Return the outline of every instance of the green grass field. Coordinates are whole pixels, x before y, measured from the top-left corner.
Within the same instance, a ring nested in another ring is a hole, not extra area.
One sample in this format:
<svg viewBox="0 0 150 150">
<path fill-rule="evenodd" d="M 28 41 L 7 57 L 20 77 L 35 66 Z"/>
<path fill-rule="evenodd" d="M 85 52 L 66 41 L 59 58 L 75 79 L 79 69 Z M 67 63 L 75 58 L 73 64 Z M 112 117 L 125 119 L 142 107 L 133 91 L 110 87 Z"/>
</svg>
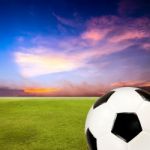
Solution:
<svg viewBox="0 0 150 150">
<path fill-rule="evenodd" d="M 96 98 L 0 98 L 0 150 L 86 150 L 87 148 L 84 133 L 84 126 L 87 113 L 92 104 Z"/>
</svg>

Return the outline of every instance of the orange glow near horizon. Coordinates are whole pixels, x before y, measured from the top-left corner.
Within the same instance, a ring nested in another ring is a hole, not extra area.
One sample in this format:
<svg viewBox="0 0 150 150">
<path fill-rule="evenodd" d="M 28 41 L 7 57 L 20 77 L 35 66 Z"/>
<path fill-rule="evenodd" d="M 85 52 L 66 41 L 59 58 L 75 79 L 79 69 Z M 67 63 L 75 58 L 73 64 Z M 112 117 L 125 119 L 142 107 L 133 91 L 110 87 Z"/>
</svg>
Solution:
<svg viewBox="0 0 150 150">
<path fill-rule="evenodd" d="M 49 94 L 57 92 L 61 89 L 57 88 L 25 88 L 24 91 L 25 93 L 32 94 Z"/>
</svg>

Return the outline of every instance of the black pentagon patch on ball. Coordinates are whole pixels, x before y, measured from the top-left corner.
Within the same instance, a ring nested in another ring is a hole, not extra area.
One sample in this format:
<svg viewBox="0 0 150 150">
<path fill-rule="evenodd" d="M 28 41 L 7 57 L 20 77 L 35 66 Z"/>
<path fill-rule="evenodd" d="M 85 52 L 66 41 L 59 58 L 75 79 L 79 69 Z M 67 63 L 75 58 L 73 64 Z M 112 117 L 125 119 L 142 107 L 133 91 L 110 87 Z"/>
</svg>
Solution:
<svg viewBox="0 0 150 150">
<path fill-rule="evenodd" d="M 106 103 L 111 96 L 115 91 L 111 91 L 109 92 L 103 96 L 98 99 L 95 103 L 93 107 L 94 109 L 99 106 L 103 104 L 104 103 Z"/>
<path fill-rule="evenodd" d="M 130 141 L 138 135 L 142 130 L 142 128 L 139 120 L 138 117 L 135 113 L 118 113 L 114 123 L 114 125 L 111 132 L 117 136 L 122 139 L 126 142 L 128 143 Z"/>
<path fill-rule="evenodd" d="M 137 93 L 143 97 L 146 101 L 150 101 L 150 93 L 148 93 L 148 92 L 144 90 L 139 89 L 135 91 L 137 92 Z"/>
<path fill-rule="evenodd" d="M 91 150 L 97 150 L 97 146 L 96 139 L 92 134 L 88 128 L 86 134 L 88 144 L 90 149 Z"/>
</svg>

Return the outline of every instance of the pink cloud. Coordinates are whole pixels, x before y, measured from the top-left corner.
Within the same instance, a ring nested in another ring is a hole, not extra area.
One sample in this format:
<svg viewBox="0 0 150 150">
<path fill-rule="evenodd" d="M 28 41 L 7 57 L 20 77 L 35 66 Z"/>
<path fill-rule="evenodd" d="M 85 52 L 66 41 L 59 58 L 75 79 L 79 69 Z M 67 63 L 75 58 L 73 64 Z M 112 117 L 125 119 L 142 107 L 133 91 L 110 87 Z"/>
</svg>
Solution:
<svg viewBox="0 0 150 150">
<path fill-rule="evenodd" d="M 148 34 L 137 30 L 133 31 L 135 30 L 131 31 L 124 31 L 126 32 L 119 34 L 121 35 L 116 35 L 111 38 L 110 37 L 110 42 L 120 42 L 125 40 L 138 39 L 146 37 L 148 37 Z"/>
<path fill-rule="evenodd" d="M 112 16 L 105 16 L 101 17 L 97 17 L 92 19 L 87 22 L 87 29 L 85 33 L 86 36 L 86 33 L 90 33 L 90 31 L 98 31 L 96 32 L 97 34 L 96 39 L 103 39 L 114 42 L 121 42 L 126 40 L 135 39 L 146 38 L 144 37 L 150 38 L 150 33 L 149 35 L 150 30 L 149 28 L 150 20 L 149 18 L 143 17 L 135 19 L 126 18 L 124 19 L 120 17 Z M 88 34 L 91 35 L 92 38 L 92 34 Z"/>
<path fill-rule="evenodd" d="M 106 31 L 102 31 L 94 29 L 90 30 L 88 30 L 81 35 L 82 39 L 89 40 L 98 41 L 102 39 L 103 39 L 106 34 Z"/>
<path fill-rule="evenodd" d="M 89 61 L 95 60 L 95 58 L 99 58 L 126 50 L 129 47 L 135 44 L 138 44 L 146 49 L 150 45 L 143 45 L 141 41 L 141 43 L 137 43 L 131 40 L 135 39 L 139 39 L 150 38 L 149 30 L 150 19 L 146 18 L 134 19 L 129 19 L 123 20 L 122 18 L 114 16 L 105 16 L 93 18 L 86 23 L 86 27 L 84 31 L 80 35 L 76 36 L 55 39 L 54 37 L 45 37 L 39 36 L 35 37 L 31 40 L 33 45 L 33 48 L 25 48 L 18 50 L 16 50 L 15 55 L 15 61 L 19 67 L 21 74 L 26 77 L 30 77 L 48 74 L 59 72 L 72 71 L 80 68 L 85 67 L 85 68 L 89 66 Z"/>
<path fill-rule="evenodd" d="M 150 43 L 145 43 L 141 46 L 147 51 L 150 51 Z"/>
<path fill-rule="evenodd" d="M 61 84 L 60 83 L 58 87 L 42 87 L 39 85 L 32 85 L 32 88 L 26 87 L 24 87 L 16 88 L 15 85 L 12 87 L 6 87 L 0 86 L 0 96 L 100 96 L 104 94 L 108 91 L 115 88 L 122 87 L 128 87 L 126 86 L 135 87 L 141 87 L 145 89 L 150 91 L 150 82 L 142 81 L 134 81 L 116 82 L 111 84 L 106 86 L 106 85 L 99 83 L 98 82 L 90 84 L 91 83 L 84 82 L 77 84 L 66 81 L 65 82 Z M 30 92 L 25 92 L 26 89 L 30 90 L 30 91 Z M 34 91 L 31 92 L 31 91 L 32 90 Z M 42 93 L 41 91 L 42 89 Z"/>
<path fill-rule="evenodd" d="M 57 94 L 60 96 L 66 95 L 69 96 L 75 96 L 73 95 L 80 96 L 99 96 L 106 92 L 107 90 L 109 88 L 104 85 L 96 83 L 90 84 L 86 82 L 83 82 L 79 84 L 74 84 L 70 82 L 65 82 L 61 85 L 61 89 Z"/>
<path fill-rule="evenodd" d="M 96 58 L 100 57 L 99 58 L 103 56 L 112 54 L 118 52 L 125 50 L 127 47 L 131 45 L 131 43 L 121 44 L 123 45 L 118 44 L 114 43 L 116 44 L 111 43 L 113 44 L 108 44 L 107 46 L 107 44 L 100 46 L 96 46 L 91 48 L 87 51 L 81 51 L 81 52 L 76 54 L 76 56 L 82 60 L 83 59 L 91 59 L 89 58 L 93 59 Z"/>
<path fill-rule="evenodd" d="M 116 82 L 111 84 L 112 87 L 124 87 L 128 86 L 135 87 L 150 87 L 150 82 L 145 82 L 147 81 L 143 82 L 145 81 L 125 81 L 123 82 Z"/>
</svg>

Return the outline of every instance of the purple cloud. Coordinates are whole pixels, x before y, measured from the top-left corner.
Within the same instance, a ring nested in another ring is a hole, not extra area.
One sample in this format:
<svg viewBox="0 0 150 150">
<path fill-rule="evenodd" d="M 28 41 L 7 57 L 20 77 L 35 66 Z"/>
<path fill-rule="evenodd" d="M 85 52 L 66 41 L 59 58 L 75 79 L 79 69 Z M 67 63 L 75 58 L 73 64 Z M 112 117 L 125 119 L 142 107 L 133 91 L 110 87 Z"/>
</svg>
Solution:
<svg viewBox="0 0 150 150">
<path fill-rule="evenodd" d="M 32 46 L 30 48 L 26 47 L 22 47 L 15 51 L 14 56 L 16 64 L 19 66 L 19 71 L 21 75 L 26 78 L 30 78 L 59 73 L 60 74 L 66 74 L 62 80 L 67 80 L 76 87 L 71 81 L 69 81 L 66 73 L 72 74 L 76 73 L 79 77 L 84 76 L 80 82 L 84 82 L 90 85 L 92 85 L 93 80 L 101 80 L 100 83 L 106 86 L 112 84 L 113 82 L 128 81 L 136 80 L 141 82 L 146 80 L 149 81 L 150 72 L 146 71 L 149 68 L 144 64 L 148 64 L 149 54 L 148 56 L 149 50 L 150 30 L 149 26 L 150 22 L 150 19 L 146 17 L 137 18 L 133 19 L 129 18 L 123 19 L 125 18 L 114 16 L 104 16 L 100 17 L 95 17 L 89 20 L 85 24 L 86 28 L 78 35 L 56 38 L 52 36 L 44 36 L 40 35 L 32 38 L 29 42 Z M 99 89 L 99 86 L 95 85 L 95 89 Z M 90 77 L 92 80 L 86 80 Z M 55 77 L 56 83 L 57 81 L 57 77 Z M 131 59 L 130 56 L 134 56 Z"/>
</svg>

